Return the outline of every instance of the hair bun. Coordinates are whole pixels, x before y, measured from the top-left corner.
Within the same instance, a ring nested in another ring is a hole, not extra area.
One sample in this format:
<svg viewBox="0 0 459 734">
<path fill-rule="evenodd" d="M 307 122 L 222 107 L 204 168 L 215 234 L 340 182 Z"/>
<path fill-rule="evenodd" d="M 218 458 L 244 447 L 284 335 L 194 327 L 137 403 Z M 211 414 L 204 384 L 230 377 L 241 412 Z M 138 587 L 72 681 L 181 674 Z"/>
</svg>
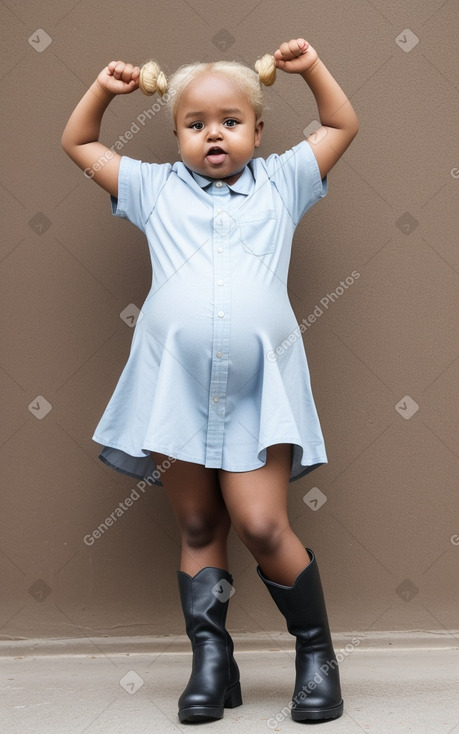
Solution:
<svg viewBox="0 0 459 734">
<path fill-rule="evenodd" d="M 265 54 L 262 58 L 258 59 L 255 64 L 255 68 L 259 75 L 260 82 L 266 86 L 271 86 L 274 82 L 276 78 L 276 68 L 275 59 L 273 55 L 269 54 Z"/>
<path fill-rule="evenodd" d="M 167 91 L 168 86 L 166 78 L 159 66 L 155 61 L 151 60 L 141 67 L 139 79 L 139 88 L 146 96 L 152 96 L 156 91 L 162 97 Z"/>
</svg>

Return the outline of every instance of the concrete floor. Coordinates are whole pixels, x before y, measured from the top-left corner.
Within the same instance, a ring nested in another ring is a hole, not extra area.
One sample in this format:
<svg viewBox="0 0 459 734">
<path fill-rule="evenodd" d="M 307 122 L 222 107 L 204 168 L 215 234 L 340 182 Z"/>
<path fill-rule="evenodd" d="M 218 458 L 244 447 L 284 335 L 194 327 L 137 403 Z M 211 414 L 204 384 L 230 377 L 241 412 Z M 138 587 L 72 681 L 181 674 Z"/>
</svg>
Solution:
<svg viewBox="0 0 459 734">
<path fill-rule="evenodd" d="M 408 645 L 386 640 L 375 645 L 368 642 L 354 646 L 347 640 L 335 641 L 335 649 L 342 652 L 339 658 L 345 710 L 343 717 L 335 721 L 317 724 L 294 723 L 288 715 L 288 706 L 293 687 L 293 652 L 290 639 L 280 640 L 279 648 L 269 649 L 264 645 L 239 644 L 235 638 L 244 705 L 238 708 L 226 711 L 223 720 L 198 724 L 180 724 L 177 717 L 177 699 L 188 679 L 190 668 L 190 654 L 170 645 L 154 649 L 150 644 L 126 640 L 114 649 L 106 642 L 91 641 L 91 650 L 79 647 L 24 643 L 0 645 L 0 734 L 95 734 L 101 732 L 112 734 L 174 734 L 188 731 L 197 726 L 203 731 L 218 734 L 238 730 L 246 734 L 267 734 L 271 731 L 286 733 L 301 731 L 300 727 L 319 726 L 320 734 L 395 734 L 409 732 L 417 734 L 459 734 L 459 652 L 451 636 L 448 641 L 422 640 Z"/>
</svg>

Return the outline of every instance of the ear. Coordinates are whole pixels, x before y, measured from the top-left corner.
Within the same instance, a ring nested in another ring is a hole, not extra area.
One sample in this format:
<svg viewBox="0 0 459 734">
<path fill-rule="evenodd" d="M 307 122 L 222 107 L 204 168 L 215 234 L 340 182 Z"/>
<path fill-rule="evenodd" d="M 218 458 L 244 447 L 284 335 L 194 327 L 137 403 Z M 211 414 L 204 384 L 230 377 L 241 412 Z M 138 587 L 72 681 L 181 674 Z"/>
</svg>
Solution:
<svg viewBox="0 0 459 734">
<path fill-rule="evenodd" d="M 259 147 L 261 140 L 263 130 L 264 126 L 264 121 L 262 120 L 258 120 L 260 121 L 256 122 L 255 129 L 255 142 L 254 146 L 255 148 Z"/>
<path fill-rule="evenodd" d="M 173 130 L 175 131 L 173 131 L 176 138 L 177 138 L 177 142 L 178 152 L 180 155 L 180 145 L 178 141 L 178 134 L 176 129 Z"/>
</svg>

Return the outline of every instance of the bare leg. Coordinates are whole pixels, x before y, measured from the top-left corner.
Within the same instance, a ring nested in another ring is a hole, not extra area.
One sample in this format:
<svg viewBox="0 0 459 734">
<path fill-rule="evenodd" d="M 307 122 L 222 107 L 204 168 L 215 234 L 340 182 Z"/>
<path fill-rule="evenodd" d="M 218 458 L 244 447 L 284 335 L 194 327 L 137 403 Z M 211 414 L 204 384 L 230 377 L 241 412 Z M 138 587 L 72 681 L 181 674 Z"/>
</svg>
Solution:
<svg viewBox="0 0 459 734">
<path fill-rule="evenodd" d="M 201 465 L 182 461 L 174 461 L 163 475 L 162 480 L 177 519 L 181 535 L 181 566 L 177 575 L 180 595 L 187 633 L 190 639 L 193 652 L 192 672 L 187 685 L 179 699 L 179 721 L 197 722 L 222 718 L 224 708 L 240 706 L 242 702 L 238 668 L 233 655 L 233 642 L 225 626 L 229 598 L 222 599 L 212 592 L 215 587 L 220 588 L 223 580 L 232 583 L 232 578 L 228 571 L 227 550 L 227 538 L 231 523 L 221 492 L 217 469 L 207 469 Z M 166 457 L 152 452 L 153 459 L 157 465 L 164 464 Z"/>
<path fill-rule="evenodd" d="M 302 570 L 309 564 L 310 558 L 303 544 L 291 529 L 288 518 L 287 505 L 288 484 L 291 467 L 291 444 L 279 444 L 268 448 L 266 465 L 260 469 L 248 472 L 227 472 L 219 469 L 221 491 L 234 527 L 240 538 L 256 559 L 264 576 L 277 583 L 291 586 Z"/>
<path fill-rule="evenodd" d="M 228 571 L 227 540 L 231 522 L 221 493 L 217 470 L 207 469 L 201 465 L 177 460 L 162 474 L 162 481 L 176 516 L 181 535 L 181 561 L 180 570 L 193 576 L 204 567 L 211 566 Z M 162 464 L 168 457 L 152 452 L 153 459 L 157 465 Z"/>
</svg>

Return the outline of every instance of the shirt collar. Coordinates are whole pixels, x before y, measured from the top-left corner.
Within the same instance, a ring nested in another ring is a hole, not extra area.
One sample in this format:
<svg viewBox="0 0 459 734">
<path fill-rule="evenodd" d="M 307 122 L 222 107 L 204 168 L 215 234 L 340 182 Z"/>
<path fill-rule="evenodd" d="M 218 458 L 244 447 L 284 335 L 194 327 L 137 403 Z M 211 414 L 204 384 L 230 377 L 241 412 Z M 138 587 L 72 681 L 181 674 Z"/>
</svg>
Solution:
<svg viewBox="0 0 459 734">
<path fill-rule="evenodd" d="M 245 166 L 241 176 L 239 178 L 234 184 L 227 186 L 230 190 L 236 193 L 247 195 L 251 192 L 254 182 L 254 176 L 249 166 Z M 191 175 L 203 190 L 219 179 L 208 178 L 192 171 L 190 171 Z"/>
</svg>

